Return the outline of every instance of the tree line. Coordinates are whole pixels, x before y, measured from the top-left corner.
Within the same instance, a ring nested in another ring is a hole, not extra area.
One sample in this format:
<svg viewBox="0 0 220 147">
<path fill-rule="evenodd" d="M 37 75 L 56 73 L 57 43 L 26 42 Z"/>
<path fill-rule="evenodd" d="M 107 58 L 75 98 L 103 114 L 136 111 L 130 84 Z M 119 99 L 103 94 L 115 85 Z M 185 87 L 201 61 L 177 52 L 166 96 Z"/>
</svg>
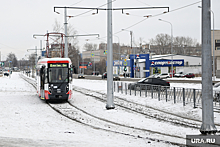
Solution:
<svg viewBox="0 0 220 147">
<path fill-rule="evenodd" d="M 166 54 L 170 54 L 171 52 L 171 40 L 172 42 L 173 50 L 173 54 L 190 55 L 196 55 L 201 56 L 201 54 L 197 54 L 199 49 L 201 52 L 201 44 L 195 39 L 190 38 L 192 37 L 187 37 L 181 36 L 173 37 L 173 41 L 169 34 L 158 34 L 153 38 L 149 39 L 147 43 L 143 38 L 139 38 L 138 42 L 133 39 L 133 50 L 131 50 L 129 45 L 125 45 L 125 44 L 120 45 L 119 43 L 113 43 L 113 60 L 116 60 L 121 59 L 121 55 L 132 54 L 133 54 L 134 50 L 138 53 L 143 53 Z M 74 69 L 75 73 L 79 73 L 81 71 L 78 71 L 79 61 L 82 61 L 82 59 L 79 46 L 78 47 L 78 42 L 77 37 L 71 38 L 69 36 L 68 41 L 69 45 L 68 46 L 68 56 L 71 60 L 74 67 Z M 35 66 L 35 59 L 40 57 L 36 57 L 36 54 L 33 54 L 29 55 L 27 62 L 23 60 L 18 61 L 16 55 L 13 53 L 9 53 L 6 60 L 6 67 L 8 61 L 12 61 L 11 63 L 11 67 L 20 67 Z M 83 51 L 105 50 L 107 49 L 106 43 L 95 44 L 91 43 L 85 43 L 83 47 Z M 106 70 L 106 62 L 107 58 L 103 58 L 100 61 L 95 63 L 96 65 L 96 70 L 97 70 L 101 73 L 105 72 Z M 53 32 L 64 32 L 64 28 L 62 26 L 59 22 L 55 21 L 54 25 L 53 26 Z M 72 24 L 68 24 L 68 35 L 76 35 L 77 33 Z M 91 74 L 93 70 L 93 68 L 91 69 L 84 70 L 85 75 L 86 74 Z M 83 61 L 87 62 L 90 62 L 90 59 L 86 59 Z M 195 52 L 191 51 L 195 50 Z"/>
</svg>

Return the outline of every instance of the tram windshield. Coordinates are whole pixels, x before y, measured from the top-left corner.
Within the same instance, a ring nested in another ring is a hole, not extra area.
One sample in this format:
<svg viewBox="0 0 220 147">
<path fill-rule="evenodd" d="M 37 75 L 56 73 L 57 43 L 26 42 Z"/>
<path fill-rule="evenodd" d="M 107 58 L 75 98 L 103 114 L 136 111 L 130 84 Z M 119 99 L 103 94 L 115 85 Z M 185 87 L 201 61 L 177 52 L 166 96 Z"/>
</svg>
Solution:
<svg viewBox="0 0 220 147">
<path fill-rule="evenodd" d="M 60 63 L 58 64 L 52 63 L 54 64 L 49 64 L 49 82 L 54 83 L 68 82 L 68 70 L 67 66 L 68 68 L 67 64 Z"/>
</svg>

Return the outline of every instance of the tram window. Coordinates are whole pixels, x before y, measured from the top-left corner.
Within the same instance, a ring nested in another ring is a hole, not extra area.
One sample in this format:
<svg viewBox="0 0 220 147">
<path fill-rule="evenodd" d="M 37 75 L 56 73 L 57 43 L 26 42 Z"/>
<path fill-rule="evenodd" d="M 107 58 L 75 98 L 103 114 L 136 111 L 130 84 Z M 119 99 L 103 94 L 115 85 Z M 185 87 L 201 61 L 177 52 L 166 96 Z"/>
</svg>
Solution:
<svg viewBox="0 0 220 147">
<path fill-rule="evenodd" d="M 47 69 L 45 69 L 45 84 L 49 83 L 48 82 Z"/>
<path fill-rule="evenodd" d="M 48 79 L 49 77 L 49 82 L 68 82 L 68 68 L 50 68 L 49 70 L 49 74 Z"/>
</svg>

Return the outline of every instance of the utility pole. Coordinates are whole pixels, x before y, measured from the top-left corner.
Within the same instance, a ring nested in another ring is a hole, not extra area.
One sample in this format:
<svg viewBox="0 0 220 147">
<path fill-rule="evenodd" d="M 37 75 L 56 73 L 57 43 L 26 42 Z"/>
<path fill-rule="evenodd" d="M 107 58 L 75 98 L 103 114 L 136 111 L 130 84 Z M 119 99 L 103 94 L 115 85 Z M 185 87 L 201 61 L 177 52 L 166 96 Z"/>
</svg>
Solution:
<svg viewBox="0 0 220 147">
<path fill-rule="evenodd" d="M 217 130 L 214 123 L 213 104 L 213 96 L 212 77 L 212 67 L 211 48 L 211 26 L 210 4 L 210 0 L 202 0 L 202 124 L 200 130 L 201 133 L 204 134 L 216 133 L 218 131 Z"/>
<path fill-rule="evenodd" d="M 106 109 L 114 109 L 115 107 L 113 101 L 113 96 L 114 98 L 113 91 L 113 58 L 112 41 L 112 0 L 107 0 L 108 5 L 107 18 L 107 53 L 108 51 L 107 56 L 107 100 Z"/>
<path fill-rule="evenodd" d="M 67 43 L 68 45 L 67 40 L 67 34 L 68 36 L 67 31 L 67 16 L 66 7 L 64 8 L 65 14 L 64 18 L 65 32 L 65 45 L 64 54 L 64 58 L 68 58 L 68 46 Z"/>
</svg>

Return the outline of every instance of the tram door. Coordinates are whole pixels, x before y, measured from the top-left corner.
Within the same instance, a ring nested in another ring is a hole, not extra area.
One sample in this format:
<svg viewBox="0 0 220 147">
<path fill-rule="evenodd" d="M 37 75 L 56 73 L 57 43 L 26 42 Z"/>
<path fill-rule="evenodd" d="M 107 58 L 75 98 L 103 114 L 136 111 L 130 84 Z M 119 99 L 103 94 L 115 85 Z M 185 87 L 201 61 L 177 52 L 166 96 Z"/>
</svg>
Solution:
<svg viewBox="0 0 220 147">
<path fill-rule="evenodd" d="M 45 98 L 44 90 L 45 78 L 45 66 L 42 66 L 40 70 L 40 93 L 42 98 Z"/>
</svg>

